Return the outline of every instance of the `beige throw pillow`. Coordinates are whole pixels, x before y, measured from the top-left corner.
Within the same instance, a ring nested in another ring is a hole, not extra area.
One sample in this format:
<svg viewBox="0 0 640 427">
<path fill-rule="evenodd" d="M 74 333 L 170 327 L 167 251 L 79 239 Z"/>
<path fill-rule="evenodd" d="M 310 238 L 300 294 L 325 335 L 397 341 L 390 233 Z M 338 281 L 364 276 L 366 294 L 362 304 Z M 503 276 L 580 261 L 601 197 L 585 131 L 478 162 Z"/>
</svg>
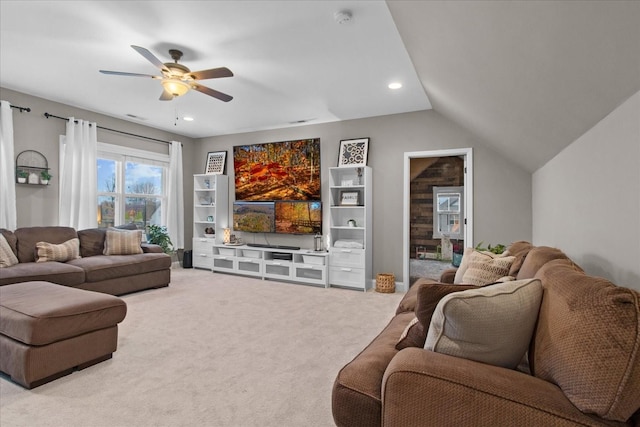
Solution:
<svg viewBox="0 0 640 427">
<path fill-rule="evenodd" d="M 60 244 L 54 244 L 46 242 L 36 242 L 36 252 L 35 254 L 36 262 L 45 262 L 52 261 L 65 262 L 73 259 L 80 258 L 79 241 L 77 237 Z"/>
<path fill-rule="evenodd" d="M 122 255 L 139 254 L 144 253 L 141 246 L 142 234 L 142 230 L 131 230 L 109 229 L 106 231 L 105 244 L 103 255 Z"/>
<path fill-rule="evenodd" d="M 0 268 L 9 267 L 18 263 L 19 262 L 16 256 L 13 252 L 8 242 L 4 236 L 0 232 Z"/>
<path fill-rule="evenodd" d="M 441 299 L 436 308 L 430 324 L 424 349 L 512 369 L 517 366 L 528 348 L 532 337 L 542 297 L 542 285 L 538 279 L 517 280 L 480 288 L 467 290 L 450 294 Z"/>
<path fill-rule="evenodd" d="M 511 265 L 515 258 L 512 256 L 502 256 L 487 252 L 481 252 L 475 251 L 470 254 L 467 268 L 462 277 L 462 283 L 467 284 L 471 284 L 477 286 L 483 286 L 492 283 L 505 276 L 508 276 Z"/>
<path fill-rule="evenodd" d="M 454 284 L 461 284 L 463 283 L 462 279 L 464 274 L 468 268 L 469 260 L 473 252 L 475 252 L 474 248 L 468 247 L 464 249 L 463 257 L 454 277 Z"/>
</svg>

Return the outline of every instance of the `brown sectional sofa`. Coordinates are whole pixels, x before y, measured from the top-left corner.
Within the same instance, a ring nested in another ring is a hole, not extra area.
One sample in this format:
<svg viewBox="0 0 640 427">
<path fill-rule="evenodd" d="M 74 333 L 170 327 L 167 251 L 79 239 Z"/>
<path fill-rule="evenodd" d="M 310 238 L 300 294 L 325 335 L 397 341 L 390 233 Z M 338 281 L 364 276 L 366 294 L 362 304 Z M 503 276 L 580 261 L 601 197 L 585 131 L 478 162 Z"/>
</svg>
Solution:
<svg viewBox="0 0 640 427">
<path fill-rule="evenodd" d="M 532 426 L 640 426 L 640 293 L 596 277 L 588 276 L 560 250 L 547 247 L 535 247 L 525 242 L 517 242 L 508 249 L 515 258 L 509 273 L 518 279 L 537 278 L 542 283 L 542 300 L 528 353 L 523 360 L 529 362 L 529 368 L 509 369 L 423 349 L 420 344 L 399 350 L 395 348 L 404 329 L 429 304 L 436 304 L 440 287 L 452 286 L 422 278 L 412 286 L 399 305 L 396 314 L 382 332 L 358 355 L 340 371 L 335 381 L 332 396 L 333 415 L 337 426 L 496 426 L 507 425 Z M 452 284 L 456 271 L 446 271 L 440 279 Z"/>
<path fill-rule="evenodd" d="M 169 286 L 170 279 L 171 257 L 163 252 L 158 245 L 142 244 L 143 254 L 119 255 L 103 255 L 106 229 L 90 229 L 77 231 L 69 227 L 48 226 L 50 227 L 32 227 L 18 228 L 14 232 L 4 229 L 0 229 L 18 259 L 18 264 L 0 269 L 0 286 L 31 281 L 45 281 L 76 288 L 95 291 L 115 295 L 120 295 L 145 289 Z M 80 258 L 62 262 L 51 261 L 47 262 L 35 262 L 35 247 L 37 242 L 60 244 L 74 238 L 78 238 L 80 242 Z"/>
</svg>

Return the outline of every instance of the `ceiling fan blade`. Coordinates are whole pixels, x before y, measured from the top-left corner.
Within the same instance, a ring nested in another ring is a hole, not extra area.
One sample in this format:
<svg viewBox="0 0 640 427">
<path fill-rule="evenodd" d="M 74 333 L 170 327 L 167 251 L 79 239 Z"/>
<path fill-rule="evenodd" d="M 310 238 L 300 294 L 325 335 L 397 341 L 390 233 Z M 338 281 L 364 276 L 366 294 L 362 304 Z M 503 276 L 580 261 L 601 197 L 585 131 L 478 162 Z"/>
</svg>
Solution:
<svg viewBox="0 0 640 427">
<path fill-rule="evenodd" d="M 233 73 L 228 68 L 224 67 L 219 67 L 221 68 L 217 68 L 192 72 L 189 74 L 196 80 L 201 80 L 217 78 L 228 77 L 232 77 Z"/>
<path fill-rule="evenodd" d="M 227 102 L 231 101 L 234 98 L 231 96 L 215 90 L 198 84 L 196 83 L 192 83 L 191 86 L 196 90 L 200 92 L 216 98 L 222 101 Z"/>
<path fill-rule="evenodd" d="M 159 99 L 159 100 L 164 101 L 169 101 L 173 99 L 174 98 L 173 94 L 172 94 L 166 90 L 163 90 L 163 91 Z"/>
<path fill-rule="evenodd" d="M 170 71 L 162 62 L 147 49 L 139 46 L 132 45 L 130 46 L 150 62 L 158 68 L 163 71 L 169 73 Z"/>
<path fill-rule="evenodd" d="M 100 73 L 111 75 L 120 75 L 124 76 L 143 77 L 153 78 L 157 79 L 162 77 L 157 76 L 146 74 L 141 74 L 135 73 L 123 72 L 104 70 L 99 70 Z"/>
</svg>

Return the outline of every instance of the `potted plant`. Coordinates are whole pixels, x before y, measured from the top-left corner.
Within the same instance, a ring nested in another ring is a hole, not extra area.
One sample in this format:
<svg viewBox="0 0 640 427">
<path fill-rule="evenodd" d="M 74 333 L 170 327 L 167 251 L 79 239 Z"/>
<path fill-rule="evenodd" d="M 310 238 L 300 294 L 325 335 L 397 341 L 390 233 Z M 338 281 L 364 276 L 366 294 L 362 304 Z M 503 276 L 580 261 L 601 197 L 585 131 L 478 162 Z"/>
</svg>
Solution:
<svg viewBox="0 0 640 427">
<path fill-rule="evenodd" d="M 47 170 L 43 170 L 40 174 L 40 182 L 43 184 L 47 185 L 52 176 Z"/>
<path fill-rule="evenodd" d="M 167 230 L 165 226 L 160 226 L 151 224 L 147 226 L 147 242 L 153 244 L 159 245 L 163 250 L 164 253 L 171 254 L 174 252 L 172 243 L 168 234 Z"/>
<path fill-rule="evenodd" d="M 18 183 L 26 183 L 28 175 L 29 175 L 27 171 L 23 170 L 17 170 L 17 177 Z"/>
</svg>

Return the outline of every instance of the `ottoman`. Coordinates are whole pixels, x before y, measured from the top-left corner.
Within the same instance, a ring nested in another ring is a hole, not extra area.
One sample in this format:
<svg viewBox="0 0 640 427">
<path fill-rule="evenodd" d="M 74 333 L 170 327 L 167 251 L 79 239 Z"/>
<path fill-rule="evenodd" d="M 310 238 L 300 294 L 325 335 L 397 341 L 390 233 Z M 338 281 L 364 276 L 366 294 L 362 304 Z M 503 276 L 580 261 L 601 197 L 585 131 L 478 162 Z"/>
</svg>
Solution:
<svg viewBox="0 0 640 427">
<path fill-rule="evenodd" d="M 70 373 L 111 358 L 113 353 L 117 348 L 118 323 L 124 319 L 126 314 L 126 303 L 114 296 L 91 291 L 77 289 L 42 281 L 33 281 L 0 286 L 0 371 L 10 376 L 12 380 L 30 389 Z"/>
</svg>

